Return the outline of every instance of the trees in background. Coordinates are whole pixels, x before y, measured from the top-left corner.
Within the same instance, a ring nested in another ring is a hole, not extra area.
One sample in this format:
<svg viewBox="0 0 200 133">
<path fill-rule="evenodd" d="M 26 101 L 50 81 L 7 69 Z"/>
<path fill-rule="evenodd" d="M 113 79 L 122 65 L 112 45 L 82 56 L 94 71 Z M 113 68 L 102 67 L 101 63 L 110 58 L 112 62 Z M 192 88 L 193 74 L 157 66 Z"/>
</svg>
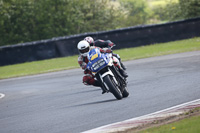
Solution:
<svg viewBox="0 0 200 133">
<path fill-rule="evenodd" d="M 152 16 L 152 12 L 150 8 L 148 7 L 148 3 L 143 0 L 120 0 L 121 9 L 123 10 L 125 14 L 125 16 L 124 21 L 125 19 L 124 23 L 123 21 L 124 27 L 136 25 L 140 24 L 140 25 L 148 23 L 148 22 Z"/>
<path fill-rule="evenodd" d="M 164 6 L 157 7 L 154 9 L 154 13 L 160 17 L 157 18 L 163 21 L 172 21 L 176 20 L 192 18 L 200 16 L 200 0 L 178 0 L 178 2 L 177 2 L 173 0 L 168 0 L 168 3 Z"/>
<path fill-rule="evenodd" d="M 179 0 L 179 2 L 172 2 L 168 4 L 164 7 L 159 7 L 152 10 L 149 7 L 146 0 L 0 0 L 0 46 L 19 43 L 39 40 L 53 38 L 51 37 L 65 36 L 87 32 L 91 32 L 108 30 L 137 25 L 142 24 L 154 23 L 160 21 L 165 21 L 181 19 L 199 16 L 200 14 L 200 0 Z M 156 20 L 158 21 L 151 21 Z"/>
<path fill-rule="evenodd" d="M 179 0 L 179 3 L 177 4 L 177 8 L 180 9 L 179 12 L 178 11 L 176 15 L 183 19 L 186 18 L 191 18 L 195 17 L 200 16 L 200 0 Z M 176 19 L 175 17 L 172 19 Z"/>
<path fill-rule="evenodd" d="M 119 25 L 119 19 L 122 13 L 111 5 L 109 0 L 0 0 L 0 46 L 38 40 L 47 39 L 54 37 L 76 34 L 80 33 L 114 29 Z"/>
</svg>

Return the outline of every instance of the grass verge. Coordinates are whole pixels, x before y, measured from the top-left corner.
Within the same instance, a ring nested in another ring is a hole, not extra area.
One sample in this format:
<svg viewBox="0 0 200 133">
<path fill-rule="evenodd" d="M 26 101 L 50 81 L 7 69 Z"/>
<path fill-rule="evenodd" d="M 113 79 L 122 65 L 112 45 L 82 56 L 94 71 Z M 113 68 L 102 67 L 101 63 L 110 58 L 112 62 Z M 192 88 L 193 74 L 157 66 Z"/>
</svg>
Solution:
<svg viewBox="0 0 200 133">
<path fill-rule="evenodd" d="M 146 130 L 141 131 L 140 133 L 167 133 L 171 132 L 176 133 L 199 133 L 200 131 L 200 125 L 199 127 L 200 119 L 200 108 L 196 108 L 192 110 L 186 114 L 183 115 L 185 116 L 180 116 L 183 118 L 179 118 L 177 119 L 181 119 L 183 120 L 179 120 L 175 122 L 163 125 L 158 127 L 154 127 Z"/>
<path fill-rule="evenodd" d="M 0 79 L 23 76 L 28 75 L 38 74 L 50 72 L 63 70 L 75 68 L 79 68 L 78 67 L 77 59 L 78 55 L 74 56 L 59 58 L 31 62 L 13 65 L 4 66 L 0 67 Z M 169 54 L 179 53 L 183 52 L 194 51 L 200 50 L 200 37 L 196 38 L 195 38 L 178 41 L 157 44 L 145 46 L 140 47 L 123 49 L 119 50 L 115 50 L 114 53 L 116 53 L 120 55 L 122 60 L 124 61 L 128 60 L 132 60 L 141 58 L 145 58 L 149 57 L 158 56 Z"/>
</svg>

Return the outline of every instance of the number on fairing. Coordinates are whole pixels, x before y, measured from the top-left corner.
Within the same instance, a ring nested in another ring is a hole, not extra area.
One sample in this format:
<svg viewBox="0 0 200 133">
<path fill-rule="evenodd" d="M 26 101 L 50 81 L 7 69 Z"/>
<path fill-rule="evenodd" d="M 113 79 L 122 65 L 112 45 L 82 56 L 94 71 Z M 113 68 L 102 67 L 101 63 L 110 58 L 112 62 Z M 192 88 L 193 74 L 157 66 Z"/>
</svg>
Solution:
<svg viewBox="0 0 200 133">
<path fill-rule="evenodd" d="M 98 53 L 97 53 L 91 57 L 91 60 L 93 60 L 97 58 L 98 57 Z"/>
</svg>

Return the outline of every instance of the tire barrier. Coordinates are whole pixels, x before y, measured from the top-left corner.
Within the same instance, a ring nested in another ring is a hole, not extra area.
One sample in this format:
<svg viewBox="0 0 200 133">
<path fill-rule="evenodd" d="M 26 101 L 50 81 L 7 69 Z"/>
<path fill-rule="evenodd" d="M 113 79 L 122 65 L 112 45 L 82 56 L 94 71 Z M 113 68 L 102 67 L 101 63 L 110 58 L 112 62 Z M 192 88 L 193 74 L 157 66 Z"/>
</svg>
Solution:
<svg viewBox="0 0 200 133">
<path fill-rule="evenodd" d="M 196 18 L 179 21 L 166 23 L 162 24 L 148 25 L 143 25 L 107 31 L 88 33 L 81 34 L 69 36 L 59 37 L 54 38 L 45 40 L 30 42 L 20 44 L 5 46 L 0 47 L 0 66 L 15 64 L 20 63 L 29 62 L 39 60 L 49 59 L 59 57 L 70 56 L 78 54 L 77 48 L 76 47 L 78 42 L 83 39 L 87 36 L 91 36 L 95 39 L 111 40 L 113 42 L 118 45 L 114 49 L 128 48 L 141 46 L 158 43 L 178 40 L 196 37 L 200 36 L 200 17 Z"/>
</svg>

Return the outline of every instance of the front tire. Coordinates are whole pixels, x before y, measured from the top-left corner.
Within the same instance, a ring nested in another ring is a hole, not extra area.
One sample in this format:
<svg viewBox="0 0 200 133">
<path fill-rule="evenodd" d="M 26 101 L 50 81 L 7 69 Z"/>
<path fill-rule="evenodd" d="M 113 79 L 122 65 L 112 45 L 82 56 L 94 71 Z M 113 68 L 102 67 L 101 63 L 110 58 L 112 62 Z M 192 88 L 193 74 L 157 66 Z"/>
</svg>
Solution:
<svg viewBox="0 0 200 133">
<path fill-rule="evenodd" d="M 110 91 L 116 98 L 117 99 L 119 100 L 122 99 L 123 96 L 122 96 L 121 92 L 115 83 L 113 79 L 113 77 L 111 77 L 108 75 L 104 77 L 104 81 L 108 87 Z"/>
</svg>

